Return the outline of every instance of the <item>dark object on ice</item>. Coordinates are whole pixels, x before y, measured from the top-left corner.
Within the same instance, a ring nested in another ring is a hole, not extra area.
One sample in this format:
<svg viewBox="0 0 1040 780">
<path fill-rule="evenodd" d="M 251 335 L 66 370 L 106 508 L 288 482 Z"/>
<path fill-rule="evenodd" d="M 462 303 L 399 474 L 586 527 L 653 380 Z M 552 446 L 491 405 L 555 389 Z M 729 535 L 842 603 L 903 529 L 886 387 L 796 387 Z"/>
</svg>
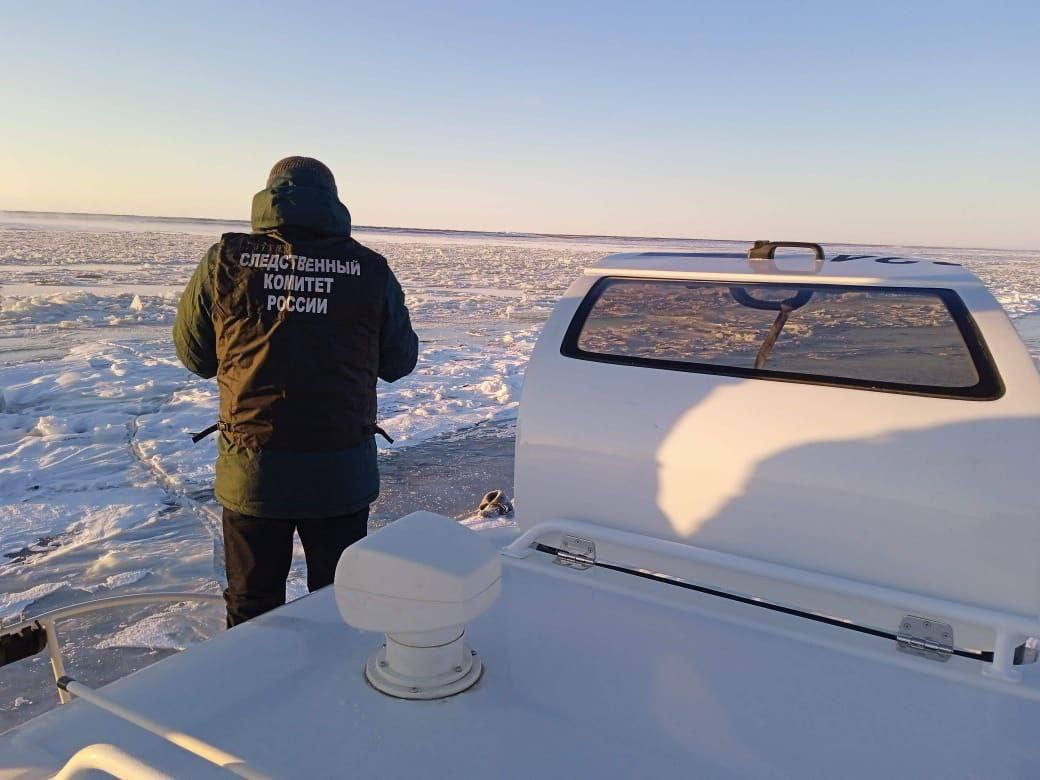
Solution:
<svg viewBox="0 0 1040 780">
<path fill-rule="evenodd" d="M 26 626 L 20 631 L 0 635 L 0 667 L 32 656 L 43 650 L 47 645 L 46 633 L 43 627 L 38 623 L 32 626 Z"/>
<path fill-rule="evenodd" d="M 511 516 L 513 512 L 513 506 L 502 490 L 493 490 L 484 495 L 478 508 L 480 515 L 484 517 L 501 516 Z"/>
</svg>

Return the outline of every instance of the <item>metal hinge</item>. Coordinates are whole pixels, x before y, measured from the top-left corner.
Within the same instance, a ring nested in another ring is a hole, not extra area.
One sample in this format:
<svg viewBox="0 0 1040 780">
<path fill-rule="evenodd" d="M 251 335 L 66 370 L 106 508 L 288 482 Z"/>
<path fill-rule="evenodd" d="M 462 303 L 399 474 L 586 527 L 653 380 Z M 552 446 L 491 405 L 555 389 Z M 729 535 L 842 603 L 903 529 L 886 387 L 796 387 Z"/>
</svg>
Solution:
<svg viewBox="0 0 1040 780">
<path fill-rule="evenodd" d="M 596 561 L 596 549 L 594 541 L 571 535 L 564 535 L 560 546 L 557 551 L 554 563 L 580 570 L 585 570 L 593 566 Z"/>
<path fill-rule="evenodd" d="M 902 619 L 897 636 L 898 650 L 945 662 L 954 654 L 953 628 L 948 624 L 917 616 L 908 615 Z"/>
<path fill-rule="evenodd" d="M 1017 648 L 1014 657 L 1014 662 L 1016 665 L 1036 663 L 1040 654 L 1040 638 L 1034 637 L 1029 637 L 1024 644 Z"/>
</svg>

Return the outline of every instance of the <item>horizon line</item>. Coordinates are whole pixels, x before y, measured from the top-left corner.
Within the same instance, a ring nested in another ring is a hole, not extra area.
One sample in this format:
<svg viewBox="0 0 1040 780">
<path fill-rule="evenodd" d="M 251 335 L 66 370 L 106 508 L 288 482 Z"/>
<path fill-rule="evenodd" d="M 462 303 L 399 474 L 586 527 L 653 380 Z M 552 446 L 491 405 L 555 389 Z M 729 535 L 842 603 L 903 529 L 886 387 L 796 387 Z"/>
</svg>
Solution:
<svg viewBox="0 0 1040 780">
<path fill-rule="evenodd" d="M 439 233 L 462 234 L 524 238 L 575 239 L 620 239 L 646 241 L 700 241 L 750 244 L 759 239 L 735 239 L 671 236 L 616 235 L 607 234 L 555 233 L 528 231 L 484 230 L 454 228 L 427 228 L 394 226 L 352 225 L 350 230 L 377 231 L 397 231 L 433 234 Z M 45 215 L 80 217 L 103 217 L 144 219 L 169 222 L 236 223 L 250 225 L 249 219 L 101 213 L 95 212 L 41 211 L 10 209 L 0 209 L 0 214 Z M 891 244 L 863 242 L 816 240 L 815 243 L 848 246 L 879 247 L 902 246 L 911 249 L 946 249 L 976 251 L 1036 251 L 1032 248 L 1020 247 L 976 247 L 930 244 Z"/>
</svg>

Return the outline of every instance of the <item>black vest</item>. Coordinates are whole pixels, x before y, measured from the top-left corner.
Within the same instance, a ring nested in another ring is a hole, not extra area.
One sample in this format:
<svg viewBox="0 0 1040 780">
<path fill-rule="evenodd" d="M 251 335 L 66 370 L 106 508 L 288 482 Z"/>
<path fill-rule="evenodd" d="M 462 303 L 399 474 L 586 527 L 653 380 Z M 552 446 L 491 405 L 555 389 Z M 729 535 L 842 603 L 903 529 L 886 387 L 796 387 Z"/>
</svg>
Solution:
<svg viewBox="0 0 1040 780">
<path fill-rule="evenodd" d="M 374 431 L 380 335 L 386 302 L 387 266 L 384 258 L 348 237 L 289 240 L 279 235 L 253 235 L 229 233 L 222 236 L 214 281 L 215 299 L 213 308 L 220 393 L 220 428 L 235 444 L 252 449 L 327 451 L 354 447 Z"/>
</svg>

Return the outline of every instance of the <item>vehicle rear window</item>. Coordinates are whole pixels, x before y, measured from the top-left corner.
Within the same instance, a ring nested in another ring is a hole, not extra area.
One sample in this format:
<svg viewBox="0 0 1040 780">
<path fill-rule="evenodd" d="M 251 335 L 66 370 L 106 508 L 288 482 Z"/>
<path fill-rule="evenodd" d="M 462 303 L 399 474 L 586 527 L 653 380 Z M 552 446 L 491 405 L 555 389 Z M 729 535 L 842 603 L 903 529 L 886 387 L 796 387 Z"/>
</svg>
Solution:
<svg viewBox="0 0 1040 780">
<path fill-rule="evenodd" d="M 966 308 L 954 291 L 934 289 L 764 284 L 738 285 L 722 283 L 609 278 L 599 281 L 583 302 L 566 337 L 562 352 L 571 357 L 657 368 L 816 383 L 948 397 L 995 398 L 1003 392 L 990 357 Z"/>
</svg>

